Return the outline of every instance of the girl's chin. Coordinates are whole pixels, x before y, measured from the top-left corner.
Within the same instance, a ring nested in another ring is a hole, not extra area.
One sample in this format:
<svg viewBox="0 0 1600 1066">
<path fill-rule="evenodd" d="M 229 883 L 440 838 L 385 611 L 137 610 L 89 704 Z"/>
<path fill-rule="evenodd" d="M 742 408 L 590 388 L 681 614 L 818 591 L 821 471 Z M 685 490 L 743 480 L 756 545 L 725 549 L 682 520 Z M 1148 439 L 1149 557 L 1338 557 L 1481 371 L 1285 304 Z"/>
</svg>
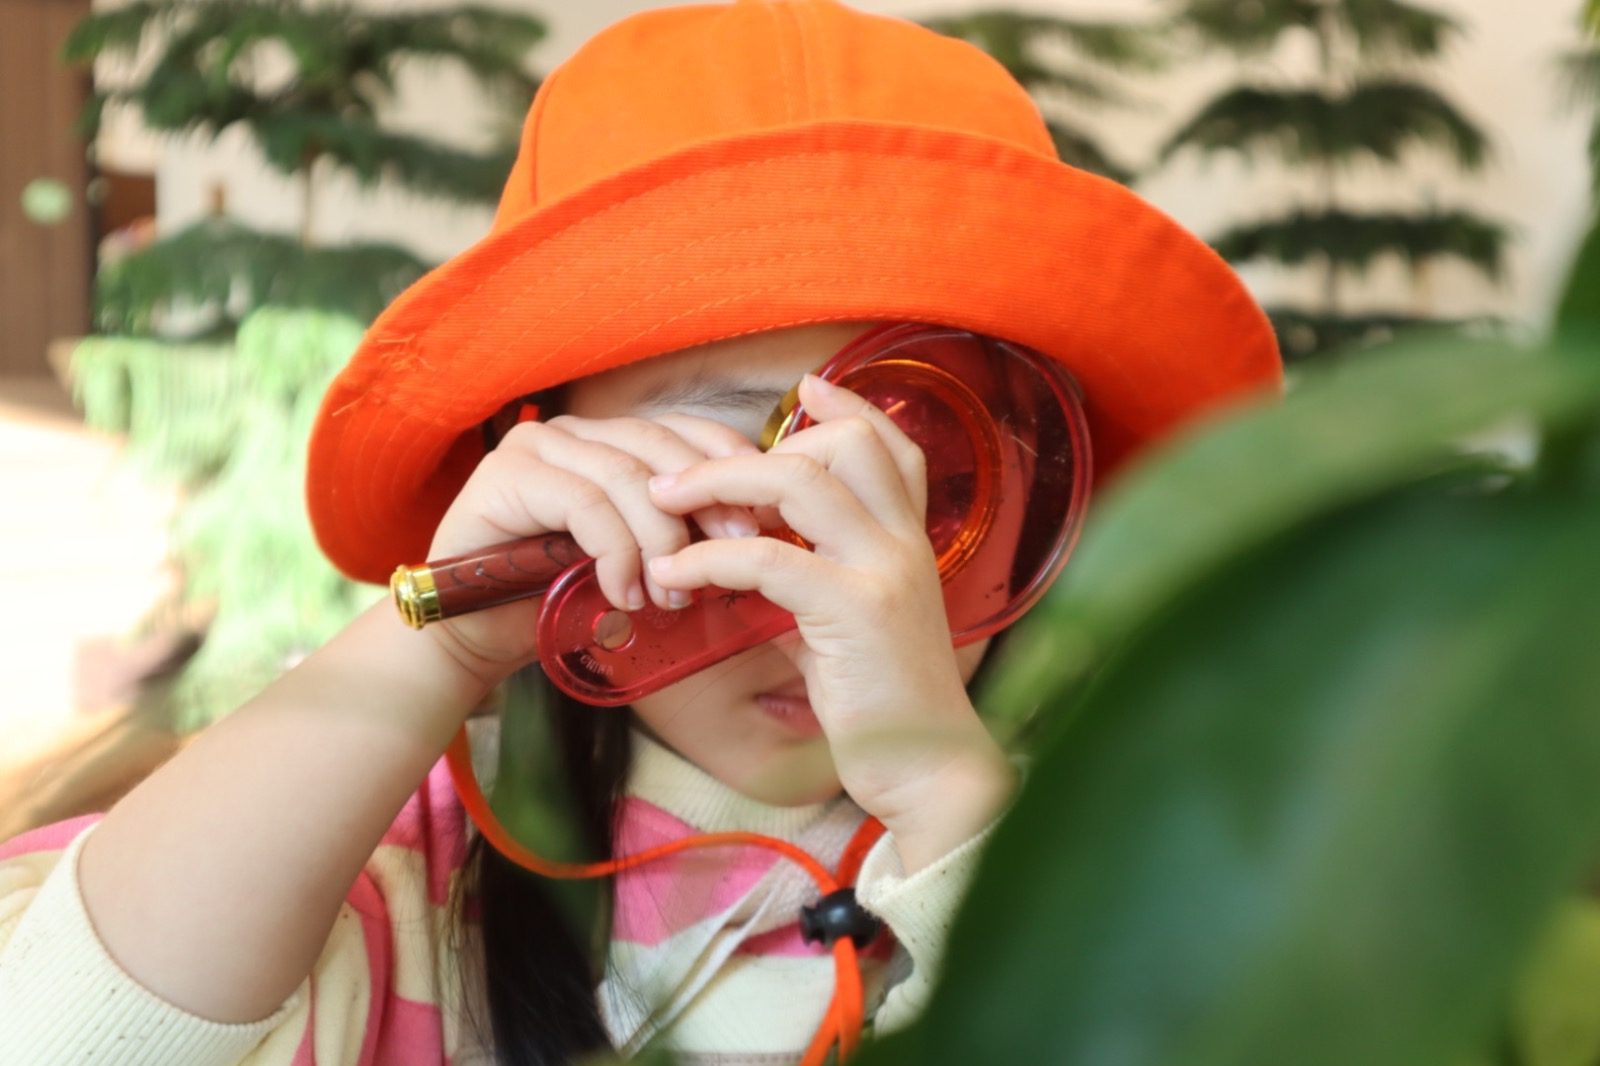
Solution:
<svg viewBox="0 0 1600 1066">
<path fill-rule="evenodd" d="M 724 782 L 748 797 L 770 806 L 789 807 L 806 806 L 833 800 L 843 792 L 826 740 L 820 736 L 810 741 L 780 737 L 777 743 L 760 752 L 749 751 L 737 761 L 738 781 L 723 778 Z"/>
</svg>

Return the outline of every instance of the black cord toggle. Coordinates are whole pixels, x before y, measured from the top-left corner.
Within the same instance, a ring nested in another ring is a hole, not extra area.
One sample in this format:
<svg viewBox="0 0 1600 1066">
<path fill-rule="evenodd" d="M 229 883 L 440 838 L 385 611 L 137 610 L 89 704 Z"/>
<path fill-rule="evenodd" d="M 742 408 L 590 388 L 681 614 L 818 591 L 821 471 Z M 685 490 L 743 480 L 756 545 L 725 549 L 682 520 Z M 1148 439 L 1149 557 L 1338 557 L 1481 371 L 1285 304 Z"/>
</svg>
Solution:
<svg viewBox="0 0 1600 1066">
<path fill-rule="evenodd" d="M 857 903 L 853 887 L 845 887 L 828 894 L 814 904 L 801 906 L 800 927 L 803 940 L 809 943 L 819 941 L 831 948 L 834 942 L 842 936 L 849 936 L 858 948 L 865 948 L 878 935 L 883 923 Z"/>
</svg>

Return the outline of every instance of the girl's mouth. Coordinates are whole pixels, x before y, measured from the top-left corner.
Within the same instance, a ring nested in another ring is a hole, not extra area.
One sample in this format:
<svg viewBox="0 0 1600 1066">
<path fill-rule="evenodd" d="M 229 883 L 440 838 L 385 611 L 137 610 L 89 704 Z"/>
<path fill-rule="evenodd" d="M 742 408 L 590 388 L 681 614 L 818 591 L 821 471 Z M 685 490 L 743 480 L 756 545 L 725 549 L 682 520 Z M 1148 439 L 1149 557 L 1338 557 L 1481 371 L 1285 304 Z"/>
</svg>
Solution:
<svg viewBox="0 0 1600 1066">
<path fill-rule="evenodd" d="M 799 737 L 812 737 L 821 735 L 822 728 L 806 695 L 804 683 L 757 694 L 755 701 L 765 714 L 777 722 L 788 731 Z"/>
</svg>

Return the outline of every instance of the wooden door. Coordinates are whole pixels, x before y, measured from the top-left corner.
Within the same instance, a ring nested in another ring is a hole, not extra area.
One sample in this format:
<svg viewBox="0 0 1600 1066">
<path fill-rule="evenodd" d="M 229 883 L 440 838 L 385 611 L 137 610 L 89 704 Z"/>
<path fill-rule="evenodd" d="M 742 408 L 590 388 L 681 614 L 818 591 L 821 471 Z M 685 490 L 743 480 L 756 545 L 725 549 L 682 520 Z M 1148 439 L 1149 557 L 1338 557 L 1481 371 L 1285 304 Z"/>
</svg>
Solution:
<svg viewBox="0 0 1600 1066">
<path fill-rule="evenodd" d="M 46 348 L 54 338 L 81 335 L 88 329 L 92 260 L 84 145 L 72 130 L 89 87 L 88 70 L 62 66 L 59 51 L 71 29 L 89 10 L 89 0 L 0 0 L 0 376 L 47 375 Z"/>
</svg>

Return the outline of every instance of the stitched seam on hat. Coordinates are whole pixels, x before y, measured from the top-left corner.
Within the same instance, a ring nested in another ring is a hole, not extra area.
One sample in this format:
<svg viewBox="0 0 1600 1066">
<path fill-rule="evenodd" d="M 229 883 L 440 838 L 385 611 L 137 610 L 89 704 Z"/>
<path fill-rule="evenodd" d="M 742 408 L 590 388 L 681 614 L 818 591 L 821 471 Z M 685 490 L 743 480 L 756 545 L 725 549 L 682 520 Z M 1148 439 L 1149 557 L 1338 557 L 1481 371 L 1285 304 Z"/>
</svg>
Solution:
<svg viewBox="0 0 1600 1066">
<path fill-rule="evenodd" d="M 798 250 L 741 262 L 719 270 L 688 273 L 676 282 L 660 288 L 629 304 L 613 309 L 606 315 L 591 321 L 585 330 L 564 339 L 562 345 L 542 354 L 547 359 L 554 358 L 569 347 L 612 319 L 625 314 L 641 304 L 676 289 L 709 278 L 727 274 L 759 265 L 768 265 L 791 260 L 797 261 L 834 252 L 829 249 Z M 603 285 L 612 284 L 619 277 L 626 276 L 627 272 L 611 274 L 575 295 L 559 308 L 548 310 L 539 320 L 529 323 L 519 334 L 501 343 L 507 348 L 514 348 L 525 340 L 527 336 L 561 311 Z M 826 216 L 831 221 L 848 223 L 874 221 L 913 220 L 923 218 L 922 214 L 874 211 L 870 213 Z M 695 245 L 727 234 L 719 234 L 712 237 L 702 237 L 683 245 L 664 250 L 638 266 L 642 267 L 655 260 L 680 256 Z M 978 228 L 974 223 L 952 222 L 942 227 L 942 231 L 951 233 L 972 231 Z M 471 335 L 471 342 L 476 342 L 488 329 L 481 325 Z M 585 363 L 585 368 L 614 349 L 598 354 Z"/>
<path fill-rule="evenodd" d="M 778 53 L 780 72 L 784 88 L 783 94 L 785 122 L 793 122 L 794 116 L 792 105 L 792 85 L 785 41 L 780 20 L 773 7 L 763 3 L 761 7 L 771 23 Z"/>
<path fill-rule="evenodd" d="M 596 222 L 646 196 L 655 195 L 682 183 L 706 176 L 707 171 L 695 171 L 680 175 L 662 183 L 633 193 L 595 213 L 573 219 L 541 238 L 545 242 L 553 240 L 570 230 Z M 799 150 L 716 168 L 717 176 L 732 175 L 744 170 L 764 167 L 776 162 L 810 158 L 878 156 L 875 150 L 842 146 L 823 150 Z M 520 261 L 525 251 L 512 257 L 482 278 L 455 302 L 469 299 Z M 1003 149 L 1021 152 L 1030 159 L 1054 168 L 1066 166 L 1058 160 L 1045 158 L 1013 144 L 977 134 L 966 134 L 975 139 L 981 139 Z M 937 158 L 934 162 L 993 173 L 995 166 L 964 160 Z M 802 190 L 785 187 L 774 191 L 780 199 L 800 191 L 821 191 L 835 189 L 838 185 L 825 185 Z M 1130 198 L 1137 195 L 1114 182 L 1080 171 L 1081 176 L 1125 192 Z M 1036 180 L 1008 167 L 1003 171 L 1035 184 L 1043 184 L 1043 180 Z M 947 134 L 946 130 L 906 125 L 906 129 L 930 129 Z"/>
<path fill-rule="evenodd" d="M 815 70 L 816 76 L 813 115 L 830 115 L 834 113 L 829 89 L 830 73 L 826 65 L 827 49 L 816 46 L 819 28 L 814 9 L 808 6 L 794 5 L 792 9 L 802 41 L 807 49 L 807 72 Z"/>
<path fill-rule="evenodd" d="M 813 118 L 817 112 L 814 102 L 816 98 L 812 85 L 812 65 L 803 26 L 793 4 L 785 3 L 778 5 L 793 27 L 793 38 L 803 92 L 801 116 L 803 120 Z"/>
<path fill-rule="evenodd" d="M 379 451 L 379 455 L 390 455 L 392 460 L 389 472 L 389 487 L 386 495 L 390 498 L 403 494 L 407 474 L 416 468 L 409 458 L 411 453 L 419 451 L 425 455 L 432 450 L 433 443 L 420 434 L 410 433 L 397 450 L 393 447 L 393 443 L 403 424 L 403 420 L 395 419 L 390 422 L 389 431 Z M 446 444 L 445 450 L 433 456 L 429 470 L 430 474 L 438 470 L 444 455 L 454 446 L 456 437 L 452 437 Z M 372 474 L 376 478 L 378 471 L 370 467 L 366 467 Z M 458 495 L 461 488 L 457 488 L 451 495 Z"/>
<path fill-rule="evenodd" d="M 597 288 L 611 285 L 635 272 L 667 259 L 679 256 L 699 246 L 737 236 L 749 236 L 794 225 L 792 220 L 779 220 L 706 234 L 684 243 L 665 248 L 648 258 L 632 265 L 623 271 L 610 273 L 570 297 L 562 304 L 547 311 L 546 318 L 559 313 L 586 297 Z M 787 188 L 776 190 L 768 196 L 750 198 L 752 203 L 758 203 L 762 199 L 778 200 L 834 189 L 833 184 L 795 189 Z M 900 219 L 922 217 L 874 211 L 870 213 L 841 216 L 829 215 L 830 219 L 850 222 L 877 219 Z M 482 324 L 470 336 L 475 341 L 487 331 L 487 324 Z M 953 224 L 949 229 L 971 229 L 971 224 Z"/>
<path fill-rule="evenodd" d="M 575 295 L 558 307 L 552 308 L 550 313 L 558 313 L 589 294 L 596 286 L 613 283 L 633 270 L 692 248 L 697 244 L 729 236 L 760 232 L 787 223 L 764 223 L 758 226 L 709 234 L 683 245 L 670 248 L 620 274 L 611 274 Z M 781 201 L 800 196 L 830 191 L 838 187 L 835 183 L 796 188 L 785 186 L 749 196 L 744 202 L 753 205 L 765 200 Z M 458 304 L 477 297 L 484 287 L 518 264 L 531 249 L 519 253 L 485 276 L 467 292 L 453 302 Z M 611 212 L 651 192 L 647 190 L 609 207 L 605 210 L 562 227 L 544 239 L 548 242 L 585 223 L 602 219 Z M 481 325 L 473 335 L 474 340 L 487 330 Z M 435 327 L 430 324 L 419 332 L 425 336 Z M 675 179 L 659 188 L 668 188 L 683 179 Z M 718 205 L 713 210 L 719 213 L 722 206 Z"/>
<path fill-rule="evenodd" d="M 594 214 L 575 219 L 545 237 L 542 243 L 547 243 L 572 229 L 598 221 L 643 197 L 666 190 L 697 175 L 685 175 L 649 189 L 640 191 Z M 821 158 L 840 155 L 847 156 L 870 154 L 846 149 L 832 149 L 825 151 L 808 151 L 756 160 L 718 171 L 720 176 L 740 170 L 762 166 L 778 160 Z M 494 270 L 483 276 L 472 288 L 452 302 L 459 304 L 471 299 L 502 274 L 516 267 L 526 255 L 535 249 L 527 249 L 513 256 Z M 770 199 L 788 199 L 798 194 L 834 190 L 839 187 L 836 183 L 796 189 L 786 186 L 774 190 Z M 958 166 L 969 170 L 991 172 L 993 167 L 977 163 L 958 160 L 939 160 L 943 164 Z M 563 309 L 592 290 L 592 285 L 560 307 L 552 309 L 552 313 Z M 419 332 L 419 336 L 426 336 L 435 327 L 428 327 Z M 721 210 L 720 204 L 708 209 L 715 212 Z M 759 202 L 754 196 L 745 202 Z M 610 281 L 621 275 L 612 275 L 605 281 Z M 709 240 L 725 234 L 713 234 Z M 1123 187 L 1106 182 L 1119 190 Z M 678 253 L 682 248 L 669 250 Z M 693 247 L 692 243 L 683 247 Z"/>
<path fill-rule="evenodd" d="M 687 309 L 666 319 L 651 324 L 648 328 L 621 342 L 595 357 L 597 359 L 629 345 L 643 337 L 683 318 L 729 303 L 772 292 L 779 292 L 791 289 L 792 285 L 785 283 L 745 291 L 704 303 L 696 307 Z M 908 282 L 916 279 L 912 276 L 899 273 L 862 277 L 861 282 Z"/>
<path fill-rule="evenodd" d="M 531 173 L 531 202 L 536 205 L 539 203 L 539 193 L 540 185 L 538 144 L 544 118 L 549 106 L 549 99 L 553 95 L 556 80 L 565 66 L 558 66 L 545 81 L 539 114 L 535 118 L 534 128 L 530 131 L 529 149 L 532 153 L 530 169 Z"/>
<path fill-rule="evenodd" d="M 568 339 L 565 343 L 580 339 L 612 318 L 616 317 L 637 306 L 671 291 L 708 278 L 742 271 L 758 265 L 763 266 L 786 261 L 803 261 L 817 256 L 834 254 L 829 250 L 812 249 L 802 252 L 792 253 L 744 262 L 718 271 L 697 273 L 656 291 L 636 301 L 627 308 L 618 309 L 605 317 L 591 323 L 584 333 Z M 647 329 L 601 352 L 594 354 L 584 365 L 589 366 L 618 350 L 626 347 L 651 332 L 682 317 L 681 313 L 666 320 L 655 322 Z M 743 291 L 723 300 L 710 303 L 683 313 L 688 314 L 726 302 L 759 293 L 792 287 L 792 282 L 767 288 Z M 885 217 L 880 215 L 847 217 L 845 221 L 852 221 Z M 951 226 L 951 230 L 972 229 L 972 226 Z M 888 277 L 873 277 L 862 281 L 888 280 Z M 910 279 L 901 276 L 901 281 Z"/>
<path fill-rule="evenodd" d="M 638 299 L 595 320 L 582 332 L 566 338 L 560 346 L 542 354 L 546 363 L 605 323 L 671 291 L 705 279 L 786 261 L 799 261 L 833 253 L 827 249 L 808 249 L 740 261 L 718 270 L 689 274 L 678 281 L 654 290 Z M 500 343 L 504 349 L 513 349 L 558 312 L 597 288 L 622 275 L 608 275 L 605 280 L 589 287 L 566 304 L 529 324 L 515 336 Z M 684 316 L 676 315 L 596 354 L 575 370 L 573 377 L 578 377 L 591 365 L 664 325 Z M 921 214 L 892 214 L 874 213 L 831 217 L 848 222 L 883 220 L 904 220 L 921 218 Z M 652 259 L 671 258 L 710 238 L 700 238 L 684 245 L 664 250 Z M 977 230 L 978 226 L 968 223 L 951 223 L 941 228 L 952 233 Z M 789 285 L 779 285 L 763 289 L 744 291 L 728 299 L 737 299 L 757 293 L 782 290 Z M 460 428 L 452 421 L 425 419 L 426 424 L 453 431 Z M 480 326 L 465 344 L 474 344 L 488 329 Z M 890 277 L 866 279 L 908 281 L 915 280 L 911 275 L 895 275 Z M 716 301 L 685 312 L 691 314 L 727 301 Z M 417 411 L 411 411 L 410 416 L 415 418 Z M 833 321 L 830 317 L 818 321 Z"/>
</svg>

